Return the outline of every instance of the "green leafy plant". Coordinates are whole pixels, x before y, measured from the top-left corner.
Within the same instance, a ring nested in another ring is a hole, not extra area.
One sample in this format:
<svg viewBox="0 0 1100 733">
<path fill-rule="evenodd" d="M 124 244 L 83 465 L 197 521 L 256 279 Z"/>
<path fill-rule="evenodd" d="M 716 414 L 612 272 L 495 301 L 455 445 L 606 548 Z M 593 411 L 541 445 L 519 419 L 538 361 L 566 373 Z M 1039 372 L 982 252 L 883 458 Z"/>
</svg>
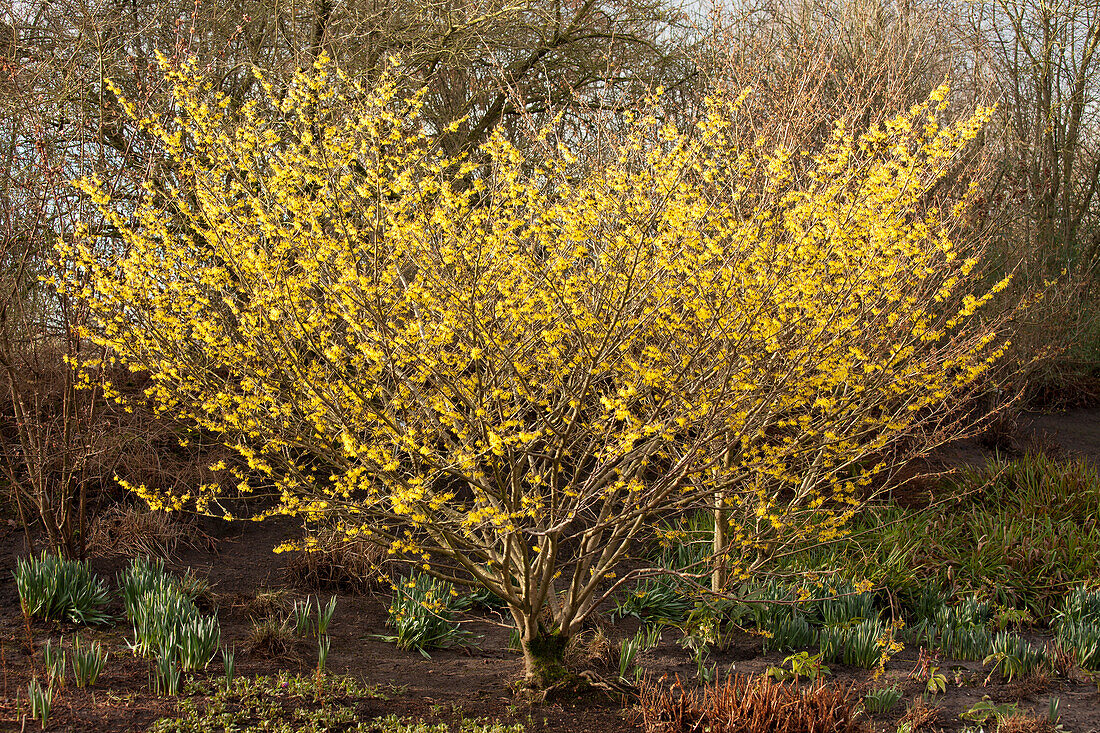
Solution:
<svg viewBox="0 0 1100 733">
<path fill-rule="evenodd" d="M 28 699 L 32 718 L 39 720 L 43 729 L 45 729 L 48 721 L 53 699 L 53 687 L 49 685 L 43 688 L 35 677 L 28 683 Z"/>
<path fill-rule="evenodd" d="M 947 691 L 947 676 L 941 672 L 939 667 L 933 665 L 929 670 L 925 682 L 925 691 L 934 697 Z"/>
<path fill-rule="evenodd" d="M 694 606 L 685 619 L 679 626 L 685 639 L 691 639 L 690 645 L 722 649 L 726 647 L 729 637 L 729 631 L 723 605 L 717 602 L 708 601 L 695 601 Z M 654 624 L 650 628 L 658 626 Z"/>
<path fill-rule="evenodd" d="M 996 609 L 993 616 L 993 621 L 994 625 L 998 631 L 1004 631 L 1009 628 L 1020 629 L 1034 622 L 1034 617 L 1029 609 L 1018 609 L 1005 606 L 1001 606 Z"/>
<path fill-rule="evenodd" d="M 472 636 L 452 620 L 459 602 L 457 596 L 453 593 L 451 584 L 437 579 L 425 573 L 420 573 L 396 584 L 394 597 L 389 610 L 387 625 L 396 630 L 396 634 L 379 637 L 386 641 L 395 642 L 399 648 L 419 651 L 425 658 L 429 658 L 428 650 L 434 648 L 444 648 L 463 643 Z"/>
<path fill-rule="evenodd" d="M 1055 640 L 1057 647 L 1083 669 L 1090 671 L 1100 670 L 1100 624 L 1089 623 L 1084 621 L 1063 621 L 1055 626 Z"/>
<path fill-rule="evenodd" d="M 715 681 L 717 677 L 717 666 L 709 664 L 709 650 L 710 646 L 709 637 L 705 630 L 696 629 L 685 633 L 678 642 L 680 646 L 689 652 L 696 667 L 696 673 L 699 680 L 704 683 L 709 683 Z"/>
<path fill-rule="evenodd" d="M 1017 714 L 1019 706 L 1015 703 L 1005 703 L 995 704 L 987 695 L 964 712 L 959 715 L 960 719 L 982 724 L 992 720 L 1000 725 L 1007 719 Z"/>
<path fill-rule="evenodd" d="M 1045 650 L 1033 646 L 1017 635 L 1007 632 L 998 632 L 991 642 L 991 653 L 983 660 L 983 664 L 995 663 L 990 674 L 998 672 L 1009 682 L 1034 675 L 1050 664 Z"/>
<path fill-rule="evenodd" d="M 890 686 L 872 690 L 866 693 L 863 698 L 864 709 L 871 714 L 879 714 L 888 712 L 894 708 L 901 700 L 904 694 L 901 688 L 894 686 Z"/>
<path fill-rule="evenodd" d="M 77 688 L 82 688 L 95 683 L 105 666 L 108 656 L 99 641 L 94 641 L 89 644 L 83 641 L 80 635 L 75 635 L 73 642 L 73 667 L 75 683 Z"/>
<path fill-rule="evenodd" d="M 778 681 L 792 680 L 797 682 L 803 677 L 811 681 L 816 680 L 819 675 L 831 674 L 830 668 L 822 663 L 822 654 L 810 655 L 806 650 L 786 657 L 783 661 L 783 665 L 790 665 L 790 670 L 780 666 L 770 666 L 765 674 Z"/>
<path fill-rule="evenodd" d="M 87 562 L 64 559 L 58 556 L 44 552 L 36 557 L 18 558 L 14 575 L 22 611 L 27 618 L 59 621 L 66 620 L 80 624 L 96 624 L 110 622 L 111 616 L 103 610 L 108 603 L 107 587 L 89 570 Z"/>
</svg>

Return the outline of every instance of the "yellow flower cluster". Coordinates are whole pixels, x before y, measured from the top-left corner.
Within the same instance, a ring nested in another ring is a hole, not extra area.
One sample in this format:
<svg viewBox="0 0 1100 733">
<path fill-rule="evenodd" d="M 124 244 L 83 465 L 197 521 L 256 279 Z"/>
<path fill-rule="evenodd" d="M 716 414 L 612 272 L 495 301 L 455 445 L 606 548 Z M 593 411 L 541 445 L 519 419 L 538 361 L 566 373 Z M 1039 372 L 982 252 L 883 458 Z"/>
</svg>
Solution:
<svg viewBox="0 0 1100 733">
<path fill-rule="evenodd" d="M 347 520 L 402 554 L 443 558 L 486 583 L 514 607 L 546 600 L 560 569 L 571 573 L 563 607 L 580 614 L 654 512 L 719 496 L 730 513 L 738 574 L 780 541 L 837 538 L 894 444 L 944 415 L 999 354 L 996 330 L 972 317 L 993 292 L 972 293 L 974 262 L 949 236 L 961 210 L 929 207 L 928 195 L 990 115 L 986 109 L 949 126 L 937 121 L 945 89 L 907 115 L 857 136 L 841 125 L 818 155 L 740 143 L 736 99 L 715 95 L 692 130 L 661 123 L 659 96 L 593 151 L 537 136 L 531 154 L 496 135 L 470 159 L 445 157 L 419 116 L 422 97 L 400 98 L 392 75 L 369 87 L 321 60 L 282 91 L 261 80 L 264 95 L 234 110 L 188 65 L 167 69 L 177 108 L 165 121 L 140 120 L 178 169 L 174 183 L 151 181 L 139 204 L 112 200 L 94 177 L 77 184 L 101 207 L 126 246 L 104 250 L 89 231 L 61 245 L 80 271 L 59 286 L 87 303 L 101 326 L 92 336 L 152 379 L 148 397 L 159 406 L 224 436 L 249 464 L 252 478 L 278 487 L 278 512 Z M 180 498 L 139 490 L 155 506 L 210 502 L 210 487 Z"/>
</svg>

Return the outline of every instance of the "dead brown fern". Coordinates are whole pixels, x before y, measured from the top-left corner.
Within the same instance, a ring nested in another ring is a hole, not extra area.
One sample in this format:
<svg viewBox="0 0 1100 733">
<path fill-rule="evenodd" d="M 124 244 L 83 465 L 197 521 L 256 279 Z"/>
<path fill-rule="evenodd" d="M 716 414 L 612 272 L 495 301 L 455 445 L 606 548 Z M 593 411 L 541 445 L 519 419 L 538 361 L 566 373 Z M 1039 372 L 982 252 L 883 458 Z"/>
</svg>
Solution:
<svg viewBox="0 0 1100 733">
<path fill-rule="evenodd" d="M 640 707 L 644 729 L 649 733 L 676 733 L 705 730 L 715 733 L 852 733 L 865 730 L 857 718 L 856 697 L 848 686 L 818 682 L 799 687 L 773 681 L 767 678 L 733 674 L 721 685 L 692 689 L 685 688 L 680 679 L 667 688 L 663 680 L 644 680 L 640 688 Z"/>
</svg>

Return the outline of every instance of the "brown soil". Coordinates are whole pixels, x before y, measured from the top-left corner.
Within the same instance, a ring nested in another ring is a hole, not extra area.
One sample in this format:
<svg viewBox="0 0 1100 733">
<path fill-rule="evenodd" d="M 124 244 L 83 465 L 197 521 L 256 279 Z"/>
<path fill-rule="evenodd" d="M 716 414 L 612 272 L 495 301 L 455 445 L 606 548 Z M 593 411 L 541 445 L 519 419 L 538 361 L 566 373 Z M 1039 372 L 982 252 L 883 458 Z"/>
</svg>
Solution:
<svg viewBox="0 0 1100 733">
<path fill-rule="evenodd" d="M 328 669 L 392 688 L 385 701 L 374 701 L 360 713 L 367 717 L 394 713 L 435 722 L 477 717 L 524 723 L 527 731 L 594 733 L 637 730 L 634 714 L 618 700 L 598 694 L 531 705 L 514 697 L 508 685 L 523 673 L 519 653 L 509 650 L 506 620 L 487 613 L 467 617 L 467 626 L 478 638 L 468 648 L 433 651 L 430 661 L 375 637 L 385 633 L 387 596 L 379 594 L 341 594 L 330 632 L 332 640 Z M 293 598 L 302 598 L 310 590 L 287 585 L 284 576 L 287 555 L 272 554 L 271 549 L 296 533 L 293 524 L 277 523 L 202 526 L 215 540 L 177 552 L 171 567 L 178 572 L 189 567 L 213 584 L 225 644 L 236 645 L 239 676 L 285 670 L 309 672 L 316 663 L 316 641 L 297 640 L 287 654 L 276 658 L 243 649 L 251 626 L 248 608 L 258 594 L 283 588 Z M 126 652 L 127 625 L 123 623 L 90 632 L 112 652 L 104 673 L 90 692 L 66 688 L 56 697 L 48 731 L 144 731 L 153 721 L 175 713 L 176 699 L 155 696 L 149 689 L 150 663 Z M 994 702 L 1019 701 L 1021 711 L 1044 717 L 1051 697 L 1060 698 L 1064 730 L 1080 733 L 1100 732 L 1100 695 L 1096 683 L 1081 676 L 1009 685 L 986 679 L 988 672 L 980 662 L 940 661 L 950 680 L 947 691 L 934 702 L 941 707 L 934 727 L 954 731 L 964 726 L 957 716 L 987 694 Z M 37 623 L 28 629 L 22 621 L 11 573 L 16 557 L 24 553 L 22 534 L 11 520 L 0 518 L 0 619 L 0 730 L 38 730 L 38 723 L 23 720 L 25 689 L 35 664 L 41 665 L 41 645 L 46 639 L 72 633 L 73 626 Z M 1100 460 L 1100 409 L 1053 416 L 1028 415 L 1026 428 L 1056 449 Z M 909 703 L 919 696 L 923 684 L 910 678 L 919 650 L 908 648 L 891 661 L 883 678 L 874 681 L 867 671 L 834 665 L 832 679 L 872 687 L 895 684 L 904 688 Z M 726 652 L 712 655 L 721 673 L 760 673 L 786 656 L 778 653 L 761 654 L 759 637 L 740 633 Z M 639 656 L 637 661 L 653 675 L 693 679 L 696 668 L 670 628 L 657 648 Z M 990 451 L 973 442 L 944 455 L 949 463 L 982 462 Z M 893 731 L 906 709 L 900 708 L 869 721 L 875 730 Z M 638 622 L 628 619 L 606 628 L 613 643 L 634 634 Z M 113 578 L 123 560 L 93 560 L 93 569 L 103 577 Z"/>
</svg>

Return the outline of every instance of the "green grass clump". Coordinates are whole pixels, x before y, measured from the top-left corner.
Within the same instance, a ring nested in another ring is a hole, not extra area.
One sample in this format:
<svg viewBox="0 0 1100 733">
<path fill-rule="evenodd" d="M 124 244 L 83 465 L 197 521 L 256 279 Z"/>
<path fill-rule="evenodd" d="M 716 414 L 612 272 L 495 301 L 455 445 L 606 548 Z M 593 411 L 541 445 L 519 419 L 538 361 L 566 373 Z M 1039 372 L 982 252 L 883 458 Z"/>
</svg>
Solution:
<svg viewBox="0 0 1100 733">
<path fill-rule="evenodd" d="M 874 605 L 874 594 L 870 592 L 858 592 L 850 581 L 826 586 L 821 593 L 824 597 L 816 603 L 812 611 L 820 619 L 820 623 L 826 626 L 837 626 L 880 617 Z"/>
<path fill-rule="evenodd" d="M 83 561 L 68 560 L 43 552 L 39 557 L 18 558 L 14 575 L 23 613 L 29 618 L 58 621 L 66 620 L 80 624 L 96 624 L 110 622 L 111 616 L 103 610 L 108 603 L 107 589 L 99 579 L 89 571 L 87 563 Z"/>
<path fill-rule="evenodd" d="M 1034 676 L 1049 666 L 1049 659 L 1044 649 L 1033 646 L 1016 634 L 1001 631 L 991 641 L 991 653 L 984 659 L 983 664 L 994 663 L 993 669 L 998 672 L 1009 682 Z"/>
<path fill-rule="evenodd" d="M 901 688 L 893 686 L 873 690 L 866 693 L 863 698 L 863 705 L 866 712 L 873 715 L 888 712 L 896 707 L 903 697 L 904 694 Z"/>
<path fill-rule="evenodd" d="M 105 667 L 108 655 L 104 650 L 101 643 L 97 641 L 87 643 L 78 635 L 73 639 L 72 665 L 76 687 L 83 688 L 94 684 Z"/>
<path fill-rule="evenodd" d="M 811 646 L 816 642 L 817 633 L 800 612 L 794 610 L 787 614 L 778 614 L 772 617 L 769 623 L 764 627 L 759 628 L 765 634 L 764 645 L 764 650 L 793 651 Z"/>
<path fill-rule="evenodd" d="M 940 500 L 922 511 L 889 504 L 863 512 L 850 523 L 848 540 L 793 553 L 769 569 L 776 572 L 838 573 L 846 577 L 866 579 L 898 596 L 912 610 L 927 587 L 940 588 L 949 594 L 975 594 L 1011 608 L 1028 611 L 1036 622 L 1049 622 L 1060 603 L 1066 587 L 1100 575 L 1100 526 L 1095 521 L 1095 507 L 1100 505 L 1100 472 L 1086 461 L 1056 461 L 1041 455 L 1026 455 L 1018 459 L 990 461 L 985 467 L 963 471 L 932 493 Z"/>
<path fill-rule="evenodd" d="M 868 669 L 875 667 L 880 663 L 889 636 L 889 628 L 879 618 L 869 618 L 849 626 L 829 626 L 822 629 L 819 634 L 819 647 L 824 659 L 831 662 L 839 661 L 846 664 Z"/>
<path fill-rule="evenodd" d="M 174 694 L 179 690 L 180 673 L 205 668 L 218 650 L 220 639 L 220 627 L 215 616 L 207 616 L 201 613 L 179 580 L 165 571 L 163 562 L 158 560 L 137 559 L 119 573 L 118 584 L 122 592 L 124 609 L 134 631 L 133 650 L 141 655 L 156 658 L 157 688 L 164 694 Z"/>
<path fill-rule="evenodd" d="M 53 701 L 54 689 L 50 684 L 43 688 L 35 677 L 28 685 L 27 692 L 28 705 L 31 718 L 39 721 L 43 730 L 46 728 Z"/>
</svg>

